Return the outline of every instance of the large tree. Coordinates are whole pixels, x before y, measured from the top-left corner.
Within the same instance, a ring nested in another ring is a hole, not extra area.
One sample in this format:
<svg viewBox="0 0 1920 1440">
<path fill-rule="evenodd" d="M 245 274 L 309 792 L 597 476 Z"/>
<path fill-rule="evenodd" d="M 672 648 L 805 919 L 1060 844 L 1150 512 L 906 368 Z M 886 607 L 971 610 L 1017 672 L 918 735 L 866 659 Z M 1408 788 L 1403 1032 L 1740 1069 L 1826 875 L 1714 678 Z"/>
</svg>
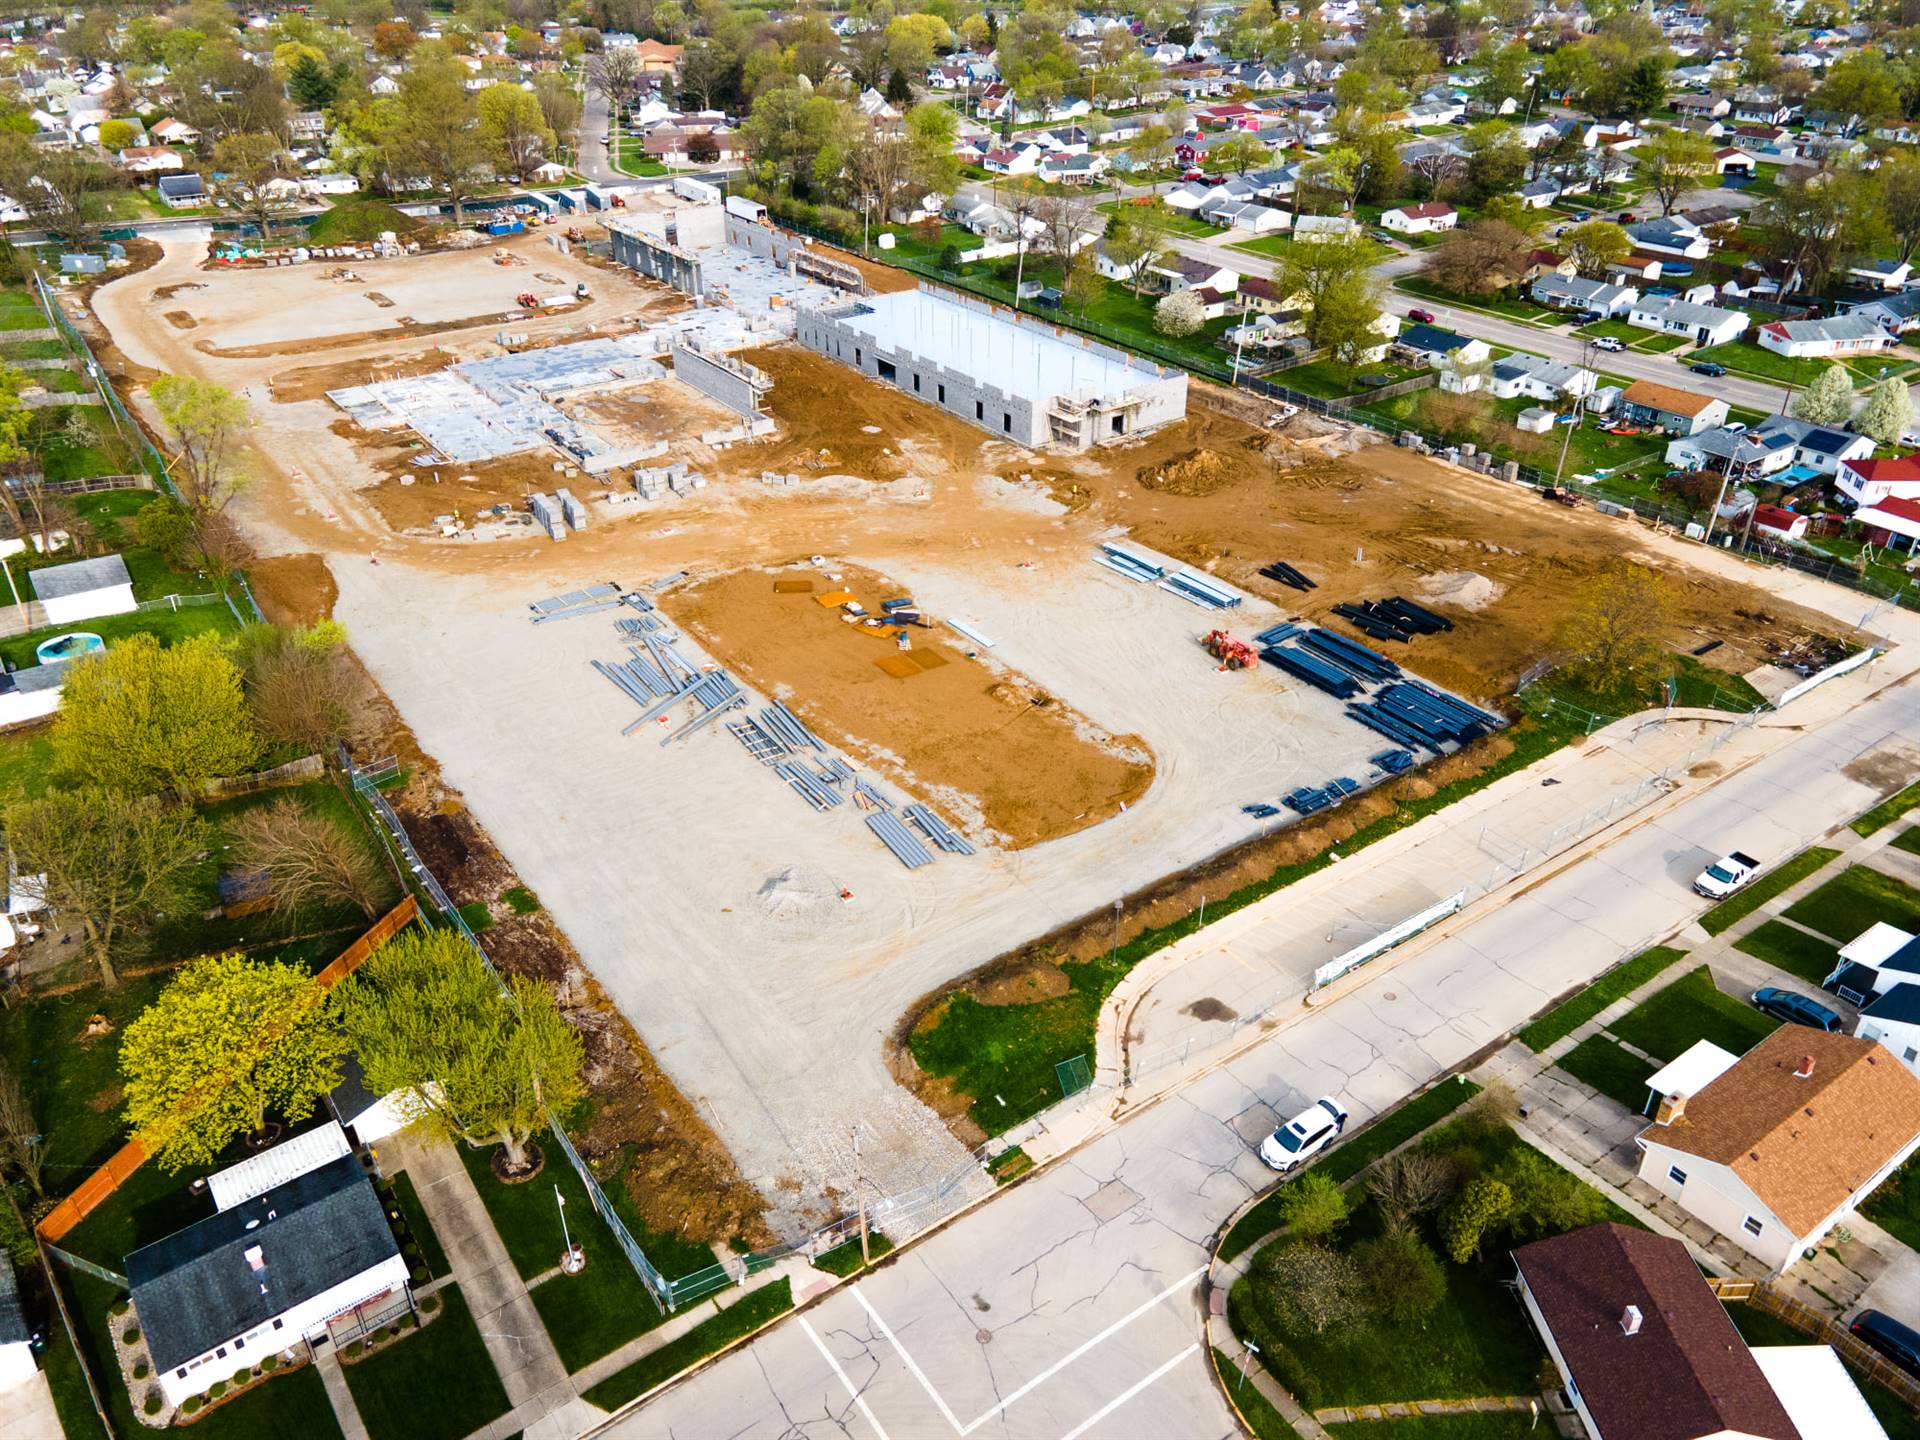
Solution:
<svg viewBox="0 0 1920 1440">
<path fill-rule="evenodd" d="M 1681 129 L 1662 129 L 1631 151 L 1631 159 L 1641 177 L 1659 200 L 1663 217 L 1670 214 L 1681 195 L 1699 186 L 1703 179 L 1713 174 L 1715 166 L 1714 147 L 1705 137 Z"/>
<path fill-rule="evenodd" d="M 373 919 L 390 896 L 392 887 L 360 832 L 287 796 L 243 814 L 232 827 L 237 865 L 262 877 L 275 912 L 286 917 L 320 906 L 353 905 L 369 920 Z"/>
<path fill-rule="evenodd" d="M 1492 120 L 1476 124 L 1467 131 L 1461 142 L 1466 154 L 1466 177 L 1476 199 L 1483 200 L 1495 195 L 1508 193 L 1517 187 L 1527 168 L 1528 152 L 1519 140 L 1516 128 L 1505 121 Z"/>
<path fill-rule="evenodd" d="M 1428 255 L 1424 273 L 1446 289 L 1458 294 L 1487 295 L 1516 283 L 1524 275 L 1533 244 L 1531 238 L 1502 221 L 1482 219 L 1453 231 Z"/>
<path fill-rule="evenodd" d="M 466 69 L 450 58 L 416 61 L 400 76 L 399 91 L 384 108 L 382 141 L 388 172 L 396 185 L 425 180 L 453 202 L 455 226 L 464 224 L 464 205 L 490 176 L 488 140 L 477 124 L 473 99 L 465 87 Z"/>
<path fill-rule="evenodd" d="M 189 807 L 168 805 L 151 796 L 132 797 L 98 787 L 70 791 L 54 790 L 37 799 L 14 803 L 6 813 L 6 839 L 15 865 L 24 874 L 44 874 L 47 904 L 82 925 L 89 953 L 107 989 L 120 984 L 115 961 L 126 940 L 126 931 L 156 913 L 171 909 L 182 894 L 187 874 L 206 846 L 207 830 Z"/>
<path fill-rule="evenodd" d="M 478 955 L 455 930 L 403 933 L 376 952 L 342 987 L 342 1021 L 374 1093 L 403 1092 L 424 1120 L 441 1133 L 475 1145 L 500 1144 L 508 1171 L 529 1167 L 528 1145 L 550 1116 L 563 1116 L 582 1099 L 584 1048 L 545 984 L 528 976 L 510 976 L 506 993 Z"/>
<path fill-rule="evenodd" d="M 1856 423 L 1857 430 L 1881 444 L 1891 446 L 1899 444 L 1911 427 L 1914 413 L 1909 384 L 1896 377 L 1883 381 L 1873 389 Z"/>
<path fill-rule="evenodd" d="M 479 92 L 476 104 L 479 129 L 499 171 L 522 178 L 540 164 L 554 145 L 556 136 L 547 124 L 538 96 L 516 85 L 495 84 Z"/>
<path fill-rule="evenodd" d="M 74 661 L 66 672 L 52 738 L 56 766 L 61 772 L 91 784 L 135 795 L 171 790 L 190 800 L 209 780 L 245 771 L 256 761 L 262 748 L 250 721 L 239 672 L 218 635 L 203 632 L 166 648 L 151 634 L 133 634 L 90 657 Z"/>
<path fill-rule="evenodd" d="M 94 242 L 110 213 L 110 194 L 121 186 L 120 176 L 85 152 L 42 149 L 20 134 L 0 134 L 0 189 L 26 212 L 28 225 L 45 230 L 68 249 L 82 249 Z"/>
<path fill-rule="evenodd" d="M 214 150 L 215 192 L 239 214 L 255 222 L 263 237 L 271 237 L 275 217 L 294 207 L 297 195 L 288 181 L 299 172 L 291 156 L 278 136 L 262 133 L 238 133 L 220 140 Z"/>
<path fill-rule="evenodd" d="M 1785 292 L 1822 290 L 1844 256 L 1877 251 L 1885 240 L 1885 227 L 1871 183 L 1855 170 L 1836 170 L 1790 180 L 1780 186 L 1777 194 L 1756 207 L 1743 229 L 1758 242 L 1761 253 L 1780 268 Z"/>
<path fill-rule="evenodd" d="M 128 1123 L 165 1171 L 212 1164 L 235 1137 L 264 1132 L 270 1111 L 296 1123 L 312 1114 L 318 1100 L 339 1083 L 345 1043 L 324 992 L 305 970 L 232 953 L 195 960 L 183 967 L 154 1003 L 128 1024 L 119 1051 Z"/>
<path fill-rule="evenodd" d="M 1580 587 L 1564 627 L 1564 638 L 1575 668 L 1588 677 L 1597 689 L 1610 690 L 1629 683 L 1636 673 L 1657 660 L 1665 652 L 1665 636 L 1671 620 L 1672 602 L 1670 585 L 1651 569 L 1622 562 L 1604 569 Z"/>
<path fill-rule="evenodd" d="M 1813 381 L 1793 396 L 1788 408 L 1792 416 L 1818 425 L 1835 426 L 1843 425 L 1851 415 L 1854 401 L 1854 388 L 1851 374 L 1840 363 L 1832 363 L 1818 373 Z"/>
<path fill-rule="evenodd" d="M 604 100 L 608 108 L 609 131 L 608 150 L 610 163 L 618 167 L 622 110 L 630 99 L 642 72 L 642 63 L 636 48 L 623 46 L 603 48 L 589 63 L 587 82 L 590 89 Z"/>
<path fill-rule="evenodd" d="M 1633 243 L 1624 228 L 1612 222 L 1595 219 L 1576 224 L 1561 237 L 1568 254 L 1581 275 L 1591 278 L 1603 278 L 1609 266 L 1626 258 L 1633 250 Z"/>
</svg>

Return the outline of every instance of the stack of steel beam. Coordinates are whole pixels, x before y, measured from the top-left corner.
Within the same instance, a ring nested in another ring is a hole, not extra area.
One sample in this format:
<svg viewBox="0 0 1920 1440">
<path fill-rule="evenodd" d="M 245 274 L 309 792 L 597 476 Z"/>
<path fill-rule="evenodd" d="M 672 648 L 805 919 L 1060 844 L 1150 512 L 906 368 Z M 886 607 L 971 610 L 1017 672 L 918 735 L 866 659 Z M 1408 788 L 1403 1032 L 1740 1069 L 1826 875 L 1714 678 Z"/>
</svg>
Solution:
<svg viewBox="0 0 1920 1440">
<path fill-rule="evenodd" d="M 1301 636 L 1301 644 L 1362 681 L 1373 682 L 1398 679 L 1402 673 L 1398 664 L 1363 645 L 1324 628 L 1316 628 Z"/>
<path fill-rule="evenodd" d="M 1101 553 L 1094 555 L 1095 562 L 1138 583 L 1158 582 L 1166 575 L 1165 567 L 1147 556 L 1112 542 L 1102 544 Z"/>
<path fill-rule="evenodd" d="M 933 863 L 934 858 L 892 810 L 878 810 L 866 815 L 866 825 L 909 870 Z"/>
<path fill-rule="evenodd" d="M 1209 577 L 1194 571 L 1182 571 L 1158 582 L 1160 588 L 1205 608 L 1226 609 L 1237 607 L 1242 603 L 1242 596 Z"/>
<path fill-rule="evenodd" d="M 1318 657 L 1296 646 L 1267 647 L 1261 651 L 1261 658 L 1268 663 L 1339 699 L 1347 699 L 1361 692 L 1361 687 L 1352 676 Z"/>
<path fill-rule="evenodd" d="M 950 829 L 941 818 L 926 805 L 916 802 L 906 806 L 903 812 L 906 818 L 914 823 L 938 849 L 957 854 L 968 855 L 974 853 L 972 847 L 961 837 Z"/>
</svg>

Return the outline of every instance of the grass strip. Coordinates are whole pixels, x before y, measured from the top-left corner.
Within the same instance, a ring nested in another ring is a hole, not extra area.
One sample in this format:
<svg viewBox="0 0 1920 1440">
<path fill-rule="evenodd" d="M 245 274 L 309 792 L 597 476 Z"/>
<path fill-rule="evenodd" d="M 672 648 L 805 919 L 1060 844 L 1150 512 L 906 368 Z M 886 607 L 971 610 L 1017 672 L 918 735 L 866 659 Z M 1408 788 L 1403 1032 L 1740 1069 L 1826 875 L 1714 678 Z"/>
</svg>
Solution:
<svg viewBox="0 0 1920 1440">
<path fill-rule="evenodd" d="M 1786 909 L 1785 917 L 1842 943 L 1849 942 L 1879 921 L 1910 932 L 1920 931 L 1920 893 L 1900 880 L 1864 865 L 1853 865 Z"/>
<path fill-rule="evenodd" d="M 1822 868 L 1840 854 L 1837 850 L 1814 846 L 1769 872 L 1764 872 L 1743 890 L 1705 912 L 1698 923 L 1711 935 L 1718 935 L 1764 904 Z"/>
<path fill-rule="evenodd" d="M 612 1412 L 793 1309 L 790 1281 L 784 1277 L 755 1291 L 683 1335 L 587 1390 L 583 1398 L 607 1411 Z"/>
<path fill-rule="evenodd" d="M 849 1277 L 864 1267 L 860 1238 L 856 1236 L 812 1260 L 813 1267 L 842 1278 Z M 868 1252 L 875 1261 L 894 1249 L 892 1241 L 880 1231 L 872 1230 L 868 1238 Z"/>
<path fill-rule="evenodd" d="M 487 1425 L 512 1408 L 469 1307 L 457 1286 L 447 1286 L 434 1293 L 445 1309 L 437 1318 L 371 1355 L 345 1367 L 348 1389 L 372 1440 L 457 1440 Z"/>
<path fill-rule="evenodd" d="M 1513 1412 L 1491 1412 L 1420 1415 L 1381 1420 L 1338 1423 L 1323 1427 L 1336 1440 L 1526 1440 L 1539 1434 L 1529 1414 Z"/>
<path fill-rule="evenodd" d="M 1258 1389 L 1257 1385 L 1246 1383 L 1241 1370 L 1217 1347 L 1209 1347 L 1216 1376 L 1229 1393 L 1233 1407 L 1258 1440 L 1300 1440 L 1298 1433 Z"/>
<path fill-rule="evenodd" d="M 1318 1170 L 1343 1185 L 1375 1161 L 1430 1128 L 1478 1093 L 1480 1087 L 1460 1075 L 1439 1083 L 1377 1119 L 1305 1168 Z M 1279 1227 L 1288 1182 L 1277 1186 L 1240 1218 L 1223 1238 L 1217 1254 L 1221 1260 L 1230 1260 Z"/>
<path fill-rule="evenodd" d="M 389 1183 L 394 1207 L 398 1210 L 420 1254 L 420 1260 L 430 1279 L 438 1279 L 451 1273 L 449 1261 L 419 1199 L 411 1176 L 403 1171 L 394 1175 Z"/>
<path fill-rule="evenodd" d="M 1863 1213 L 1910 1248 L 1920 1249 L 1920 1161 L 1909 1160 L 1873 1193 L 1862 1207 Z"/>
<path fill-rule="evenodd" d="M 1898 836 L 1890 842 L 1891 847 L 1912 854 L 1920 854 L 1920 826 L 1913 826 L 1906 829 Z"/>
<path fill-rule="evenodd" d="M 1686 955 L 1686 951 L 1666 946 L 1658 946 L 1648 950 L 1601 976 L 1586 988 L 1550 1010 L 1519 1032 L 1518 1038 L 1536 1053 L 1540 1053 L 1618 1000 L 1629 994 Z"/>
<path fill-rule="evenodd" d="M 1920 804 L 1920 780 L 1907 786 L 1863 814 L 1851 823 L 1851 828 L 1862 837 L 1868 836 L 1903 816 Z"/>
<path fill-rule="evenodd" d="M 1838 964 L 1838 952 L 1835 946 L 1780 920 L 1769 920 L 1736 942 L 1734 948 L 1769 963 L 1812 985 L 1821 986 Z"/>
</svg>

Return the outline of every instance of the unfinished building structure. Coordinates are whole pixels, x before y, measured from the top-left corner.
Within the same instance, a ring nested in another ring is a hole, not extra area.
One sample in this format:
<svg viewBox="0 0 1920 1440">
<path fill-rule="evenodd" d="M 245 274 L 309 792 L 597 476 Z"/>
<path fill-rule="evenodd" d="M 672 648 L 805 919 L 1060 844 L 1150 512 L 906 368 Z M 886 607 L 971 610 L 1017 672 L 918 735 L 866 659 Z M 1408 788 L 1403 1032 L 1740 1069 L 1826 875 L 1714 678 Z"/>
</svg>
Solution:
<svg viewBox="0 0 1920 1440">
<path fill-rule="evenodd" d="M 1188 379 L 1183 371 L 1161 367 L 1106 345 L 988 303 L 921 285 L 914 291 L 868 296 L 854 302 L 803 310 L 796 319 L 796 338 L 807 347 L 905 391 L 995 435 L 1032 449 L 1050 445 L 1077 451 L 1149 432 L 1184 418 Z"/>
<path fill-rule="evenodd" d="M 745 313 L 773 313 L 786 330 L 794 306 L 826 300 L 841 292 L 863 293 L 867 289 L 857 267 L 810 248 L 805 239 L 766 223 L 763 204 L 733 196 L 724 207 L 695 206 L 653 211 L 632 211 L 604 220 L 616 262 L 711 305 L 725 305 Z"/>
</svg>

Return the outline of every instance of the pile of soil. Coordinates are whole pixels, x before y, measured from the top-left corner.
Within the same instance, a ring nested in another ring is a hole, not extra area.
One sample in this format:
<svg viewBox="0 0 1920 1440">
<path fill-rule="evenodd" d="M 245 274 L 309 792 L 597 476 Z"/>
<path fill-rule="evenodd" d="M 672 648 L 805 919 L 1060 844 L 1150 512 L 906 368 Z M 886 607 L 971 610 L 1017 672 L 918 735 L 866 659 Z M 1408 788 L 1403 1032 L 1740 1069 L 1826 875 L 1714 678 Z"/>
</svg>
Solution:
<svg viewBox="0 0 1920 1440">
<path fill-rule="evenodd" d="M 1141 486 L 1158 492 L 1186 496 L 1202 496 L 1211 494 L 1233 483 L 1239 477 L 1232 461 L 1211 449 L 1202 448 L 1190 452 L 1162 466 L 1141 468 L 1137 477 Z"/>
<path fill-rule="evenodd" d="M 455 362 L 456 357 L 444 349 L 432 348 L 403 356 L 382 356 L 294 368 L 276 373 L 266 382 L 275 403 L 294 403 L 325 398 L 329 391 L 437 372 Z"/>
<path fill-rule="evenodd" d="M 400 238 L 417 237 L 428 228 L 419 220 L 382 201 L 369 198 L 340 200 L 313 221 L 305 234 L 309 245 L 324 246 L 370 242 L 378 239 L 383 232 L 392 232 Z"/>
</svg>

